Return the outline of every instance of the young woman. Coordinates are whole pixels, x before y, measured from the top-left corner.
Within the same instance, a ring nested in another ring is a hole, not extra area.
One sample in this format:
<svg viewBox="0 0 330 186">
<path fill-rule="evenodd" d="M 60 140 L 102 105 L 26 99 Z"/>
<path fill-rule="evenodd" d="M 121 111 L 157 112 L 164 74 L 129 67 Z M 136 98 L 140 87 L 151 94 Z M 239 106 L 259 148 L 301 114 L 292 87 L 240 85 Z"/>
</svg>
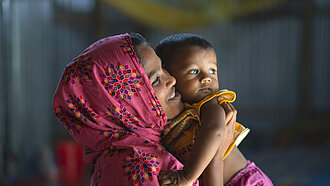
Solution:
<svg viewBox="0 0 330 186">
<path fill-rule="evenodd" d="M 176 81 L 172 76 L 162 69 L 160 60 L 152 49 L 141 36 L 134 34 L 123 34 L 102 39 L 93 44 L 66 66 L 54 96 L 53 103 L 55 114 L 68 131 L 78 143 L 82 144 L 85 150 L 84 158 L 86 162 L 94 165 L 94 171 L 90 185 L 159 185 L 157 178 L 160 170 L 182 170 L 183 166 L 175 157 L 166 151 L 160 143 L 160 135 L 167 120 L 175 117 L 184 109 L 180 94 L 174 88 Z M 223 143 L 218 148 L 224 150 L 232 140 L 232 136 L 223 134 L 230 134 L 233 127 L 224 123 L 224 118 L 218 118 L 223 125 L 219 138 Z M 224 114 L 224 108 L 215 104 L 209 109 L 205 104 L 205 117 L 216 110 Z M 186 184 L 199 184 L 195 181 L 196 176 L 192 170 Z"/>
</svg>

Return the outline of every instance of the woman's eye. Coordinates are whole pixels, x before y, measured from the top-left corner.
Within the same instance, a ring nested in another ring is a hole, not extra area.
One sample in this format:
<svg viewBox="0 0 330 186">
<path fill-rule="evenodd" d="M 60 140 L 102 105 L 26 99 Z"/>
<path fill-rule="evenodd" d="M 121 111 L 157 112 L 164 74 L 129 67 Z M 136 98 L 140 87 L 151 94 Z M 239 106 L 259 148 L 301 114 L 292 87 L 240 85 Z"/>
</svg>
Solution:
<svg viewBox="0 0 330 186">
<path fill-rule="evenodd" d="M 160 79 L 158 76 L 155 81 L 152 82 L 152 86 L 158 84 Z"/>
<path fill-rule="evenodd" d="M 187 73 L 192 74 L 197 74 L 198 72 L 198 70 L 197 70 L 193 69 L 195 70 L 191 70 Z"/>
<path fill-rule="evenodd" d="M 209 72 L 211 74 L 215 74 L 216 72 L 216 70 L 214 69 L 210 69 Z"/>
</svg>

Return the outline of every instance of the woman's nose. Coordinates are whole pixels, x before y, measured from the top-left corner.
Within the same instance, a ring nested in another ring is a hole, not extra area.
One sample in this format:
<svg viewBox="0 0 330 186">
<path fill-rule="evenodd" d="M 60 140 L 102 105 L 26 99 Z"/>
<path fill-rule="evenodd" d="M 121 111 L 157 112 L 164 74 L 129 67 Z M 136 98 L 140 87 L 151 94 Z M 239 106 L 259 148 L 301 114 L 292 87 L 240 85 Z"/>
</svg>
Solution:
<svg viewBox="0 0 330 186">
<path fill-rule="evenodd" d="M 170 87 L 175 86 L 176 82 L 176 79 L 172 76 L 166 71 L 167 75 L 167 79 L 166 86 Z"/>
</svg>

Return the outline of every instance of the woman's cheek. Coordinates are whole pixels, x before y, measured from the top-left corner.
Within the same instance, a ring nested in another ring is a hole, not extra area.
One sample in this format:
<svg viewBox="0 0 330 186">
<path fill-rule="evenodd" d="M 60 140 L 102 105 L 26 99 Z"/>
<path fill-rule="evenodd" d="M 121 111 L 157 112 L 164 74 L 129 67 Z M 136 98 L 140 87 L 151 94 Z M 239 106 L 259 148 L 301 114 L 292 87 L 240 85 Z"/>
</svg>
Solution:
<svg viewBox="0 0 330 186">
<path fill-rule="evenodd" d="M 159 87 L 155 87 L 154 90 L 155 93 L 157 98 L 159 101 L 162 107 L 166 106 L 165 105 L 165 90 L 161 90 Z"/>
</svg>

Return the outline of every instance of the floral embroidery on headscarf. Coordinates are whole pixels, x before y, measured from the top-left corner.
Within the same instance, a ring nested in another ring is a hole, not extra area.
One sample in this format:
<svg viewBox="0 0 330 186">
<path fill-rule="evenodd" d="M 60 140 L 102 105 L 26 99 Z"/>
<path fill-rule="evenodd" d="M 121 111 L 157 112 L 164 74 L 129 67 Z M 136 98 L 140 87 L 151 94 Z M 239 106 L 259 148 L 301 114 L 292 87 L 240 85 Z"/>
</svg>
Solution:
<svg viewBox="0 0 330 186">
<path fill-rule="evenodd" d="M 74 59 L 71 65 L 68 65 L 63 76 L 64 79 L 72 84 L 74 84 L 77 82 L 81 84 L 92 77 L 90 75 L 92 72 L 92 63 L 91 58 L 83 55 Z"/>
<path fill-rule="evenodd" d="M 160 131 L 160 127 L 152 123 L 148 123 L 148 127 L 149 125 L 150 127 L 155 129 L 156 131 Z"/>
<path fill-rule="evenodd" d="M 55 112 L 60 121 L 64 123 L 64 125 L 68 131 L 72 134 L 74 134 L 79 133 L 79 129 L 83 126 L 78 120 L 79 118 L 79 120 L 87 122 L 88 118 L 85 117 L 88 116 L 90 121 L 91 120 L 95 120 L 101 117 L 95 113 L 88 107 L 87 102 L 81 97 L 83 96 L 79 96 L 79 98 L 75 98 L 71 96 L 70 98 L 65 101 L 68 106 L 70 110 L 68 111 L 64 109 L 60 104 L 55 110 Z"/>
<path fill-rule="evenodd" d="M 55 113 L 58 118 L 64 125 L 64 126 L 71 135 L 78 134 L 79 134 L 79 129 L 84 126 L 80 124 L 82 123 L 76 118 L 77 117 L 72 116 L 72 114 L 66 110 L 60 105 L 58 106 L 60 107 L 55 108 Z"/>
<path fill-rule="evenodd" d="M 106 137 L 108 138 L 106 139 L 112 140 L 116 140 L 124 138 L 127 135 L 137 135 L 134 133 L 132 133 L 128 131 L 119 129 L 114 129 L 116 130 L 100 131 L 100 135 L 102 135 Z"/>
<path fill-rule="evenodd" d="M 124 40 L 123 41 L 121 45 L 122 48 L 125 54 L 127 54 L 132 58 L 134 58 L 136 54 L 135 53 L 133 49 L 131 44 L 126 40 L 128 39 Z"/>
<path fill-rule="evenodd" d="M 162 117 L 166 117 L 165 113 L 164 113 L 159 101 L 158 102 L 158 98 L 157 100 L 150 103 L 148 104 L 152 106 L 152 111 L 156 111 L 156 117 L 158 118 L 162 116 Z"/>
<path fill-rule="evenodd" d="M 107 108 L 116 118 L 117 119 L 127 127 L 131 129 L 137 129 L 136 123 L 137 125 L 138 123 L 137 118 L 133 115 L 129 113 L 130 112 L 126 110 L 126 108 L 121 105 L 119 107 L 115 107 L 113 104 L 111 108 Z"/>
<path fill-rule="evenodd" d="M 166 151 L 164 147 L 156 143 L 151 141 L 145 140 L 144 143 L 151 147 L 152 147 L 156 150 L 160 151 L 161 153 L 165 153 Z"/>
<path fill-rule="evenodd" d="M 114 155 L 119 153 L 119 150 L 114 146 L 111 145 L 107 147 L 103 152 L 103 154 L 111 157 Z"/>
<path fill-rule="evenodd" d="M 110 64 L 110 67 L 104 69 L 105 71 L 105 75 L 103 75 L 103 79 L 102 84 L 107 91 L 108 91 L 110 95 L 115 97 L 117 100 L 119 96 L 120 97 L 124 99 L 128 99 L 131 100 L 132 96 L 138 97 L 137 91 L 141 91 L 140 86 L 144 85 L 145 84 L 139 81 L 141 77 L 136 74 L 136 70 L 134 68 L 133 70 L 129 69 L 128 65 L 123 66 L 118 62 L 116 65 Z"/>
<path fill-rule="evenodd" d="M 142 183 L 143 183 L 147 180 L 153 181 L 152 175 L 156 175 L 160 171 L 158 167 L 159 163 L 158 160 L 158 156 L 153 155 L 148 153 L 146 153 L 142 150 L 137 148 L 133 148 L 134 150 L 131 154 L 124 159 L 124 164 L 122 168 L 124 168 L 126 172 L 125 175 L 127 175 L 129 179 L 133 179 L 135 184 Z"/>
<path fill-rule="evenodd" d="M 87 120 L 87 118 L 84 116 L 89 116 L 90 118 L 88 119 L 92 120 L 95 120 L 101 117 L 95 113 L 90 109 L 88 107 L 87 102 L 81 97 L 83 96 L 79 96 L 79 98 L 70 97 L 70 98 L 66 100 L 66 102 L 68 106 L 69 107 L 71 112 L 75 114 L 76 118 L 80 119 L 81 120 L 86 122 Z"/>
</svg>

